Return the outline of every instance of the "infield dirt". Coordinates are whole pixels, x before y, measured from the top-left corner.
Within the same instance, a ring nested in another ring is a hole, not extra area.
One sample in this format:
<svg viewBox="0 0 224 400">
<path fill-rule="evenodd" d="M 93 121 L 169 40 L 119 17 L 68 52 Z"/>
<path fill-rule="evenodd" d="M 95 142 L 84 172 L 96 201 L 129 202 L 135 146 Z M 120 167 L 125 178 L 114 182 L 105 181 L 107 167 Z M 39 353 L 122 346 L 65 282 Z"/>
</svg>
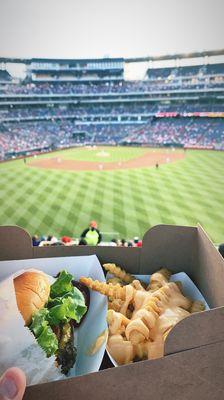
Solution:
<svg viewBox="0 0 224 400">
<path fill-rule="evenodd" d="M 105 162 L 101 161 L 97 162 L 91 161 L 86 161 L 66 160 L 59 157 L 55 157 L 36 160 L 29 163 L 29 167 L 37 167 L 47 169 L 55 169 L 73 171 L 89 171 L 110 170 L 127 169 L 140 168 L 155 167 L 157 163 L 159 165 L 173 162 L 184 159 L 185 153 L 169 152 L 159 152 L 153 153 L 152 151 L 141 156 L 127 161 L 119 162 Z"/>
</svg>

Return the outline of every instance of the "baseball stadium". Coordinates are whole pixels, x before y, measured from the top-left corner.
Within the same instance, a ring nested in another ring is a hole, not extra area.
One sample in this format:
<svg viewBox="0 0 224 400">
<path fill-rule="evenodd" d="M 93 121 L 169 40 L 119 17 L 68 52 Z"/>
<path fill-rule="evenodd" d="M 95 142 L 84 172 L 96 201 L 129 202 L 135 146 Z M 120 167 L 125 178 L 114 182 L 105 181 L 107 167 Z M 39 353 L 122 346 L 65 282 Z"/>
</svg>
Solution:
<svg viewBox="0 0 224 400">
<path fill-rule="evenodd" d="M 199 222 L 216 244 L 222 243 L 224 236 L 223 198 L 224 194 L 223 178 L 224 164 L 224 50 L 135 58 L 69 59 L 39 59 L 0 58 L 0 221 L 0 225 L 19 225 L 28 231 L 30 235 L 78 238 L 91 219 L 96 221 L 106 244 L 113 240 L 142 238 L 146 230 L 157 224 L 195 225 Z M 130 70 L 138 65 L 144 65 L 144 72 L 141 79 L 130 79 Z M 12 66 L 23 66 L 24 73 L 22 77 L 12 73 Z"/>
</svg>

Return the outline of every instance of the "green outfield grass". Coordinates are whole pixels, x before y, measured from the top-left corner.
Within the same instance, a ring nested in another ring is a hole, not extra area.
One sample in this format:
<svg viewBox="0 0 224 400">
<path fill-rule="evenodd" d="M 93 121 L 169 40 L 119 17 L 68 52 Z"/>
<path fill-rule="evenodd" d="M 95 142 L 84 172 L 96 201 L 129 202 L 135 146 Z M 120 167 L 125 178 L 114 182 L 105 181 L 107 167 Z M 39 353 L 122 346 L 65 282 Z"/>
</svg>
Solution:
<svg viewBox="0 0 224 400">
<path fill-rule="evenodd" d="M 224 186 L 223 182 L 224 160 L 224 152 L 200 151 L 188 151 L 184 160 L 173 163 L 161 165 L 158 170 L 153 167 L 141 169 L 87 172 L 71 172 L 56 170 L 45 170 L 28 166 L 31 159 L 26 165 L 20 160 L 0 164 L 0 224 L 16 224 L 22 226 L 31 234 L 39 234 L 70 235 L 77 238 L 92 218 L 97 220 L 102 232 L 117 232 L 121 237 L 130 238 L 134 236 L 142 236 L 149 227 L 162 223 L 167 224 L 194 225 L 200 222 L 215 243 L 224 242 Z M 99 161 L 98 151 L 103 151 L 99 148 L 95 150 L 75 149 L 54 153 L 42 157 L 57 157 L 71 159 Z M 122 161 L 142 155 L 146 150 L 137 148 L 107 148 L 103 150 L 110 152 L 110 157 L 103 157 L 103 161 Z"/>
<path fill-rule="evenodd" d="M 150 149 L 146 149 L 134 147 L 118 147 L 114 148 L 110 147 L 89 147 L 91 148 L 85 147 L 86 148 L 80 147 L 82 148 L 70 149 L 66 150 L 58 151 L 52 154 L 51 157 L 58 157 L 62 159 L 70 160 L 89 161 L 97 162 L 101 161 L 106 162 L 119 162 L 126 161 L 130 159 L 138 157 L 146 153 Z M 49 154 L 46 154 L 40 157 L 49 158 Z"/>
</svg>

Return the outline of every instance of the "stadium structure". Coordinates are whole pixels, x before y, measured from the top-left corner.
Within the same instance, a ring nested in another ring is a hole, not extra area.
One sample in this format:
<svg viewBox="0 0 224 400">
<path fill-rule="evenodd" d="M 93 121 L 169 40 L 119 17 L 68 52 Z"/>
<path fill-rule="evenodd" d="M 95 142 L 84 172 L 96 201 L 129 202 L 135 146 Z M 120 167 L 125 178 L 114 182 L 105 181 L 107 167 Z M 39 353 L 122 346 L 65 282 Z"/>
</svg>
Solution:
<svg viewBox="0 0 224 400">
<path fill-rule="evenodd" d="M 160 57 L 146 57 L 131 59 L 115 58 L 70 60 L 48 59 L 26 59 L 0 58 L 0 159 L 3 160 L 36 153 L 86 144 L 170 146 L 180 147 L 224 150 L 224 65 L 223 61 L 224 50 L 185 54 L 179 54 Z M 144 64 L 145 69 L 142 79 L 129 80 L 126 73 L 131 67 Z M 10 73 L 14 65 L 22 65 L 25 72 L 22 78 Z"/>
</svg>

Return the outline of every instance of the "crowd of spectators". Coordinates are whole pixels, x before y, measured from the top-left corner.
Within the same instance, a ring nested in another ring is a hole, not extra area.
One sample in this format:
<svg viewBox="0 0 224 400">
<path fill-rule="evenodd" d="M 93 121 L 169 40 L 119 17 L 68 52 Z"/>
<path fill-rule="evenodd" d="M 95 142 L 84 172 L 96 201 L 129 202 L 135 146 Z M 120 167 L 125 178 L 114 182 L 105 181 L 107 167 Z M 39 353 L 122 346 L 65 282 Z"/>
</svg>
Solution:
<svg viewBox="0 0 224 400">
<path fill-rule="evenodd" d="M 41 235 L 34 235 L 32 238 L 32 242 L 33 246 L 38 246 L 42 247 L 49 246 L 60 246 L 89 245 L 80 235 L 80 238 L 76 238 L 68 236 L 65 235 L 61 237 L 57 237 L 53 235 L 47 235 L 49 236 Z M 139 237 L 135 237 L 130 239 L 126 239 L 122 238 L 123 239 L 112 238 L 108 241 L 104 241 L 103 239 L 103 235 L 102 234 L 102 239 L 98 244 L 98 246 L 129 247 L 142 247 L 142 241 Z"/>
<path fill-rule="evenodd" d="M 224 127 L 223 118 L 193 117 L 158 118 L 153 117 L 144 122 L 133 122 L 121 123 L 109 122 L 85 123 L 79 122 L 75 124 L 71 120 L 24 122 L 17 124 L 8 122 L 0 125 L 0 159 L 8 158 L 7 156 L 15 156 L 21 152 L 28 151 L 53 149 L 67 147 L 78 144 L 127 144 L 164 145 L 168 144 L 179 145 L 187 147 L 201 146 L 207 148 L 224 149 Z"/>
<path fill-rule="evenodd" d="M 73 95 L 80 94 L 84 95 L 86 94 L 90 95 L 105 94 L 128 93 L 137 93 L 154 92 L 172 90 L 195 89 L 200 89 L 223 88 L 224 84 L 224 76 L 218 77 L 199 79 L 178 79 L 152 82 L 151 80 L 135 81 L 105 82 L 93 83 L 89 82 L 81 83 L 65 82 L 59 81 L 56 83 L 48 83 L 50 82 L 16 84 L 4 85 L 0 86 L 0 95 L 34 95 L 38 96 L 47 95 Z"/>
<path fill-rule="evenodd" d="M 16 106 L 16 107 L 5 108 L 0 110 L 0 122 L 17 120 L 15 121 L 38 119 L 42 120 L 47 119 L 64 119 L 84 117 L 108 116 L 131 115 L 147 115 L 152 114 L 154 115 L 159 112 L 174 112 L 183 114 L 183 113 L 206 112 L 224 112 L 224 106 L 220 104 L 187 103 L 167 104 L 134 103 L 130 102 L 116 105 L 112 104 L 103 105 L 101 104 L 97 104 L 81 106 L 50 106 L 20 107 Z"/>
<path fill-rule="evenodd" d="M 103 241 L 103 236 L 99 229 L 96 220 L 91 220 L 87 228 L 81 233 L 79 238 L 73 238 L 69 236 L 63 236 L 60 238 L 51 235 L 47 236 L 43 236 L 33 235 L 32 240 L 33 246 L 50 246 L 63 245 L 67 246 L 78 245 L 87 245 L 94 246 L 98 245 L 102 246 L 107 245 L 113 246 L 128 247 L 142 247 L 142 242 L 137 236 L 133 239 L 127 241 L 126 239 L 117 239 L 113 238 L 109 241 Z"/>
<path fill-rule="evenodd" d="M 115 80 L 108 79 L 107 81 L 101 80 L 95 82 L 87 79 L 81 80 L 66 80 L 58 75 L 56 80 L 52 80 L 46 76 L 46 81 L 34 81 L 15 84 L 7 84 L 9 74 L 5 71 L 0 71 L 0 82 L 6 82 L 0 86 L 0 94 L 9 95 L 64 95 L 87 94 L 95 94 L 137 93 L 159 91 L 191 89 L 202 89 L 223 88 L 224 84 L 224 64 L 213 64 L 215 65 L 189 67 L 149 69 L 147 75 L 147 79 L 135 81 Z"/>
<path fill-rule="evenodd" d="M 86 241 L 82 237 L 76 238 L 65 235 L 61 237 L 57 237 L 53 235 L 47 235 L 49 236 L 41 235 L 34 235 L 32 238 L 32 242 L 33 246 L 38 246 L 42 247 L 47 246 L 70 246 L 83 245 L 87 245 Z M 137 236 L 133 237 L 135 238 L 127 239 L 121 238 L 123 239 L 112 238 L 108 241 L 104 241 L 102 236 L 102 240 L 98 244 L 98 246 L 102 246 L 123 247 L 142 247 L 142 240 Z M 224 242 L 217 247 L 220 253 L 224 258 Z"/>
<path fill-rule="evenodd" d="M 157 118 L 152 120 L 140 131 L 136 130 L 136 132 L 129 134 L 125 139 L 128 143 L 134 142 L 157 145 L 175 144 L 187 147 L 207 147 L 219 149 L 224 149 L 224 124 L 222 118 L 208 118 L 200 117 L 198 118 Z"/>
<path fill-rule="evenodd" d="M 15 155 L 21 152 L 27 152 L 35 150 L 53 149 L 56 148 L 65 147 L 73 144 L 73 136 L 74 126 L 71 121 L 61 121 L 58 123 L 54 123 L 43 121 L 40 123 L 37 122 L 29 123 L 12 124 L 8 123 L 0 126 L 0 159 L 7 158 L 7 154 Z"/>
</svg>

